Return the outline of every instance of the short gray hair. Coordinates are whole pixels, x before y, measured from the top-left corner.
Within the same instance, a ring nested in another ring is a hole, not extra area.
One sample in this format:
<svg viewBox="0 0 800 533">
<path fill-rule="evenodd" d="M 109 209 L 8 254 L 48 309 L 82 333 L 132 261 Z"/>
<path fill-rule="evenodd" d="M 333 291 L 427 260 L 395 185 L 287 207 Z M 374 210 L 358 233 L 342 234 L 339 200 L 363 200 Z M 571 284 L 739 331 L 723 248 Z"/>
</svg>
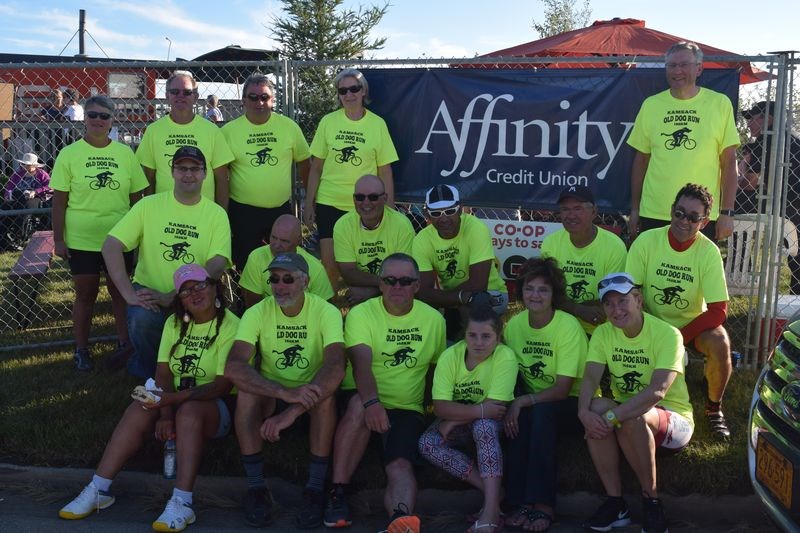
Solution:
<svg viewBox="0 0 800 533">
<path fill-rule="evenodd" d="M 243 98 L 245 97 L 248 90 L 249 86 L 254 85 L 267 85 L 274 97 L 275 93 L 275 88 L 273 83 L 268 76 L 260 72 L 254 72 L 248 76 L 243 85 Z"/>
<path fill-rule="evenodd" d="M 175 70 L 167 80 L 166 84 L 166 88 L 169 89 L 170 85 L 175 78 L 184 77 L 190 79 L 192 84 L 193 89 L 197 89 L 197 83 L 193 76 L 192 72 L 185 70 Z"/>
<path fill-rule="evenodd" d="M 419 278 L 420 274 L 419 268 L 417 263 L 415 259 L 411 256 L 407 254 L 400 252 L 396 252 L 384 258 L 381 264 L 380 271 L 380 276 L 383 277 L 385 272 L 385 267 L 388 263 L 395 262 L 401 262 L 409 264 L 414 268 L 415 277 Z"/>
<path fill-rule="evenodd" d="M 697 44 L 693 42 L 683 41 L 674 44 L 667 50 L 665 54 L 665 58 L 666 58 L 673 54 L 683 50 L 687 50 L 691 52 L 695 57 L 697 64 L 702 63 L 703 59 L 703 52 Z"/>
<path fill-rule="evenodd" d="M 369 96 L 369 86 L 367 81 L 363 74 L 359 70 L 351 68 L 347 68 L 338 72 L 334 79 L 334 87 L 338 89 L 340 81 L 346 77 L 351 77 L 355 78 L 363 90 L 363 101 L 365 105 L 371 103 Z"/>
<path fill-rule="evenodd" d="M 84 103 L 84 107 L 87 108 L 92 105 L 96 105 L 104 108 L 110 111 L 113 115 L 116 110 L 115 105 L 112 99 L 105 95 L 94 95 L 87 99 Z"/>
</svg>

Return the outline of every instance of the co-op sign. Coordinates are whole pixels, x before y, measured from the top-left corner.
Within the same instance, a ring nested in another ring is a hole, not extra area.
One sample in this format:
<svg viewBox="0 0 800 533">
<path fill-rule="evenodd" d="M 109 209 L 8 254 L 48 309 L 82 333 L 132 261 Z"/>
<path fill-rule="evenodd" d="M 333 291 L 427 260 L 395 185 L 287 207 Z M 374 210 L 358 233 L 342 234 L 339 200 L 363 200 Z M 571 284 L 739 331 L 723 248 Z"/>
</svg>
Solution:
<svg viewBox="0 0 800 533">
<path fill-rule="evenodd" d="M 394 166 L 397 198 L 418 202 L 430 186 L 443 182 L 455 184 L 461 192 L 465 204 L 546 209 L 552 209 L 562 188 L 573 184 L 591 187 L 602 211 L 626 211 L 629 206 L 629 184 L 633 150 L 625 143 L 643 98 L 667 88 L 662 69 L 558 69 L 537 71 L 456 69 L 413 70 L 370 70 L 367 74 L 373 99 L 372 109 L 385 118 L 400 158 Z M 736 97 L 739 78 L 734 69 L 703 71 L 703 85 Z"/>
</svg>

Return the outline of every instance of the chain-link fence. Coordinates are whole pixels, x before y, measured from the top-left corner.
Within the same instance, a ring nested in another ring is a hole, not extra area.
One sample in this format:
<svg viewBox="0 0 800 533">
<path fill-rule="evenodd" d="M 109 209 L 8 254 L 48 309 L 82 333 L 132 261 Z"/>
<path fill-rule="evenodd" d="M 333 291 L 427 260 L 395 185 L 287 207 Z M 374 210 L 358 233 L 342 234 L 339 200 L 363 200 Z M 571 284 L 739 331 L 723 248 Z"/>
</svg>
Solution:
<svg viewBox="0 0 800 533">
<path fill-rule="evenodd" d="M 3 146 L 0 168 L 6 183 L 21 166 L 26 154 L 33 153 L 49 172 L 60 149 L 82 136 L 82 122 L 73 119 L 75 103 L 97 93 L 111 95 L 116 105 L 112 137 L 136 149 L 146 126 L 168 112 L 165 95 L 165 80 L 173 70 L 191 70 L 198 82 L 197 114 L 205 116 L 207 96 L 215 95 L 225 123 L 242 114 L 242 81 L 254 71 L 271 74 L 276 84 L 276 111 L 295 117 L 310 141 L 319 117 L 334 108 L 335 101 L 330 90 L 311 106 L 307 100 L 313 97 L 303 86 L 309 70 L 328 78 L 345 66 L 362 69 L 501 68 L 537 68 L 557 62 L 562 69 L 574 65 L 610 68 L 663 68 L 662 58 L 522 58 L 489 60 L 485 58 L 382 60 L 347 62 L 143 62 L 137 61 L 0 65 L 0 130 Z M 757 133 L 754 120 L 738 119 L 743 141 L 739 159 L 740 189 L 736 211 L 747 215 L 737 222 L 737 235 L 722 247 L 729 254 L 741 249 L 738 267 L 729 269 L 741 282 L 741 290 L 733 289 L 728 324 L 735 349 L 745 353 L 747 362 L 763 360 L 775 330 L 800 305 L 790 272 L 800 272 L 792 253 L 797 251 L 797 233 L 789 230 L 800 223 L 800 142 L 792 131 L 795 120 L 793 67 L 798 61 L 791 55 L 739 57 L 770 74 L 769 81 L 754 88 L 744 85 L 739 92 L 740 110 L 748 110 L 759 100 L 769 100 L 774 119 Z M 50 226 L 48 193 L 37 192 L 32 199 L 18 193 L 13 183 L 6 187 L 0 218 L 0 280 L 2 287 L 0 315 L 0 344 L 10 347 L 38 342 L 68 342 L 71 337 L 69 313 L 74 298 L 68 267 L 61 261 L 41 263 L 41 257 L 29 249 L 35 235 L 45 235 Z M 520 205 L 520 200 L 510 198 L 493 206 L 477 201 L 472 212 L 483 219 L 557 221 L 556 214 L 539 206 Z M 604 212 L 598 221 L 626 237 L 625 212 Z M 402 204 L 418 225 L 424 224 L 419 203 Z M 101 335 L 113 333 L 113 325 L 100 317 L 94 333 Z M 107 294 L 102 294 L 95 314 L 110 313 Z M 297 214 L 301 211 L 303 190 L 298 185 L 294 199 Z M 706 58 L 724 63 L 726 58 Z"/>
</svg>

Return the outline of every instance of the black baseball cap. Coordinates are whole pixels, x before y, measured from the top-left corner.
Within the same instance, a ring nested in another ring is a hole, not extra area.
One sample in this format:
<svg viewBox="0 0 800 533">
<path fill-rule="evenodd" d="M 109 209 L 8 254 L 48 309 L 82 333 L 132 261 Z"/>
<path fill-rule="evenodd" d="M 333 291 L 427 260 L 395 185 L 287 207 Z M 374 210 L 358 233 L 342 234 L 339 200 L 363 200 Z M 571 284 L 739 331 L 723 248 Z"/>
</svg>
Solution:
<svg viewBox="0 0 800 533">
<path fill-rule="evenodd" d="M 173 163 L 183 159 L 190 159 L 200 164 L 204 167 L 206 166 L 206 160 L 201 150 L 194 146 L 181 146 L 176 151 L 172 158 Z"/>
<path fill-rule="evenodd" d="M 742 112 L 742 116 L 746 119 L 749 119 L 755 116 L 765 114 L 774 115 L 775 102 L 760 101 L 751 108 Z"/>
<path fill-rule="evenodd" d="M 592 191 L 586 186 L 575 185 L 564 188 L 560 194 L 557 203 L 561 203 L 565 198 L 573 198 L 583 202 L 588 202 L 594 205 L 595 201 Z"/>
</svg>

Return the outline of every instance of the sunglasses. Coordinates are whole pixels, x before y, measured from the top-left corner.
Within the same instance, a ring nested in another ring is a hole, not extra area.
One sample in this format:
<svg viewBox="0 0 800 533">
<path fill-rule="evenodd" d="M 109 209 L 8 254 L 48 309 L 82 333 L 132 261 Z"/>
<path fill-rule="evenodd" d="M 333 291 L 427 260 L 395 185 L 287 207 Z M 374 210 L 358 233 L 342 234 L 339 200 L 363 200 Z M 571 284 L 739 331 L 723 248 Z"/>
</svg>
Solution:
<svg viewBox="0 0 800 533">
<path fill-rule="evenodd" d="M 386 193 L 372 193 L 368 194 L 356 193 L 352 195 L 356 201 L 361 202 L 365 201 L 367 199 L 372 202 L 375 202 L 382 198 Z"/>
<path fill-rule="evenodd" d="M 187 297 L 196 292 L 199 292 L 207 288 L 211 284 L 207 281 L 202 281 L 190 287 L 181 290 L 177 293 L 179 297 L 183 298 Z"/>
<path fill-rule="evenodd" d="M 104 112 L 88 111 L 87 110 L 86 115 L 86 116 L 91 119 L 95 119 L 99 118 L 103 120 L 108 120 L 112 118 L 112 114 Z"/>
<path fill-rule="evenodd" d="M 192 95 L 196 93 L 194 89 L 170 89 L 167 91 L 170 95 L 177 96 L 181 94 L 187 97 Z"/>
<path fill-rule="evenodd" d="M 267 280 L 269 284 L 276 284 L 280 282 L 287 285 L 293 284 L 296 280 L 296 278 L 290 274 L 286 274 L 282 277 L 275 275 L 271 275 Z"/>
<path fill-rule="evenodd" d="M 357 93 L 363 88 L 359 85 L 351 85 L 353 86 L 345 87 L 341 87 L 337 88 L 337 91 L 339 95 L 346 95 L 348 91 L 352 93 Z"/>
<path fill-rule="evenodd" d="M 639 285 L 635 284 L 631 278 L 623 275 L 620 275 L 609 278 L 602 279 L 598 284 L 598 288 L 602 289 L 610 285 L 615 284 L 627 283 L 632 285 L 635 287 L 639 287 Z"/>
<path fill-rule="evenodd" d="M 256 102 L 260 100 L 260 101 L 265 102 L 269 101 L 272 97 L 272 95 L 270 94 L 262 94 L 248 93 L 246 96 L 248 100 L 252 102 Z"/>
<path fill-rule="evenodd" d="M 393 287 L 398 284 L 402 287 L 407 287 L 411 285 L 418 280 L 418 278 L 406 277 L 400 277 L 389 276 L 381 278 L 381 281 L 385 284 Z"/>
<path fill-rule="evenodd" d="M 693 214 L 688 214 L 683 210 L 679 208 L 674 208 L 672 212 L 675 217 L 680 220 L 685 219 L 692 223 L 698 223 L 707 218 L 705 215 Z"/>
<path fill-rule="evenodd" d="M 433 210 L 428 210 L 428 213 L 431 218 L 438 218 L 442 216 L 450 216 L 455 215 L 458 211 L 459 207 L 458 205 L 453 207 L 445 209 Z"/>
</svg>

